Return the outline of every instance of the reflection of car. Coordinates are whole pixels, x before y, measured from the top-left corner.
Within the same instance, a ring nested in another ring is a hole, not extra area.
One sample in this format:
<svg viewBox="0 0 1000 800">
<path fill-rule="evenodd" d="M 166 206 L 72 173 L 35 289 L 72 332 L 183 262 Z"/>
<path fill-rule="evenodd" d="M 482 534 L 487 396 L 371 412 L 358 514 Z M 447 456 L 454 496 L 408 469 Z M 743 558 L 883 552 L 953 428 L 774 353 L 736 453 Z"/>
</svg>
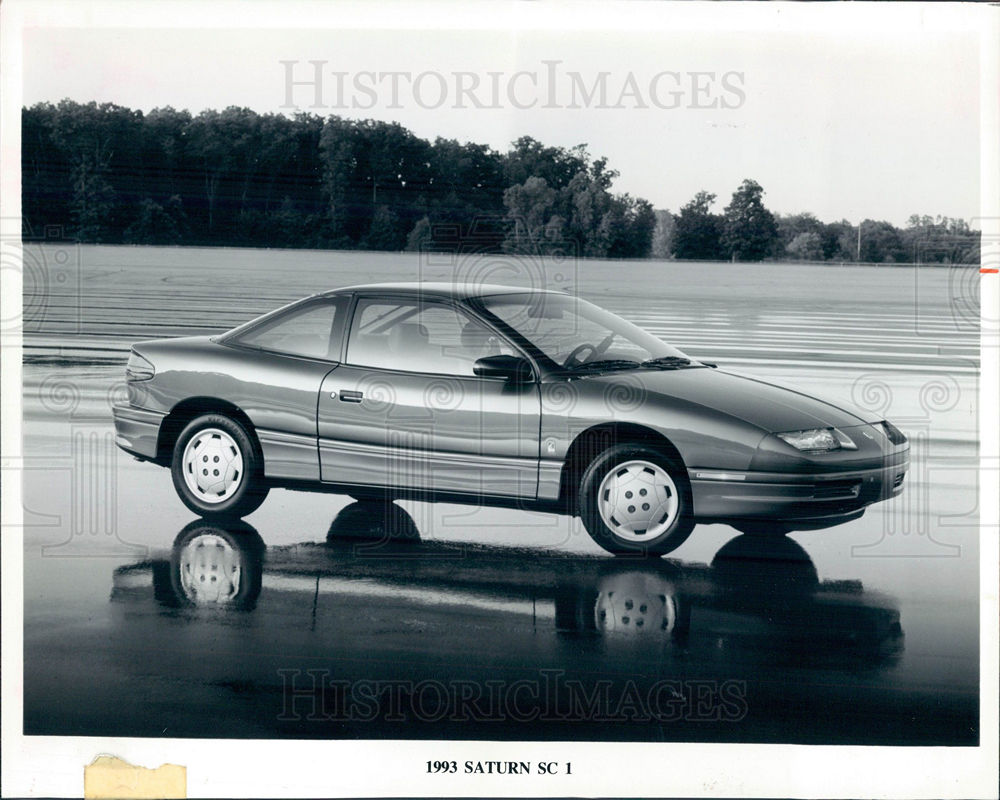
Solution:
<svg viewBox="0 0 1000 800">
<path fill-rule="evenodd" d="M 200 520 L 186 526 L 177 538 L 172 552 L 171 577 L 175 596 L 182 602 L 197 606 L 233 607 L 251 610 L 261 589 L 261 557 L 264 547 L 259 535 L 248 525 L 232 521 L 225 527 L 217 527 Z"/>
<path fill-rule="evenodd" d="M 317 295 L 279 309 L 220 336 L 151 341 L 134 345 L 127 370 L 129 404 L 114 409 L 118 445 L 141 458 L 171 466 L 175 488 L 188 507 L 201 515 L 246 515 L 258 507 L 271 486 L 344 492 L 358 496 L 408 496 L 485 504 L 528 505 L 581 516 L 592 537 L 608 551 L 662 553 L 679 546 L 696 522 L 729 522 L 742 529 L 779 519 L 786 529 L 822 528 L 859 516 L 867 505 L 899 494 L 908 462 L 906 437 L 887 421 L 701 363 L 611 313 L 564 294 L 495 286 L 461 288 L 444 283 L 358 286 Z"/>
<path fill-rule="evenodd" d="M 510 560 L 498 557 L 497 548 L 423 541 L 413 518 L 397 505 L 365 502 L 348 505 L 332 520 L 325 545 L 304 544 L 266 549 L 256 531 L 244 521 L 192 522 L 179 533 L 169 556 L 115 570 L 113 598 L 148 586 L 138 574 L 152 566 L 154 595 L 163 605 L 262 612 L 272 602 L 284 625 L 294 627 L 295 614 L 314 614 L 318 595 L 331 598 L 330 608 L 364 609 L 361 618 L 379 608 L 388 616 L 397 602 L 406 608 L 405 618 L 424 621 L 442 608 L 460 609 L 455 624 L 467 613 L 481 626 L 486 613 L 498 636 L 519 637 L 510 627 L 514 618 L 531 617 L 536 629 L 569 639 L 600 638 L 613 648 L 673 648 L 691 658 L 777 663 L 794 658 L 795 665 L 838 665 L 853 668 L 894 663 L 904 648 L 899 612 L 893 599 L 865 589 L 858 580 L 821 581 L 807 552 L 790 538 L 746 535 L 734 537 L 717 552 L 710 565 L 669 561 L 531 557 L 519 566 L 517 581 L 510 581 Z M 270 589 L 262 594 L 262 575 Z"/>
</svg>

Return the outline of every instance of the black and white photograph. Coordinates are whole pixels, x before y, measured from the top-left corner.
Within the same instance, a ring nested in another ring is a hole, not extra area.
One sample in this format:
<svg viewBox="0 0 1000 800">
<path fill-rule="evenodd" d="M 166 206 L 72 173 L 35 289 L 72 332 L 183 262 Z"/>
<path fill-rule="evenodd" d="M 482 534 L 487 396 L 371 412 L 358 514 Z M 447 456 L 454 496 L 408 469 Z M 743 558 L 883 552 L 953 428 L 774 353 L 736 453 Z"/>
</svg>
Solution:
<svg viewBox="0 0 1000 800">
<path fill-rule="evenodd" d="M 432 797 L 547 796 L 993 798 L 997 797 L 1000 263 L 1000 16 L 995 6 L 955 3 L 201 2 L 9 0 L 0 7 L 2 190 L 3 797 Z"/>
</svg>

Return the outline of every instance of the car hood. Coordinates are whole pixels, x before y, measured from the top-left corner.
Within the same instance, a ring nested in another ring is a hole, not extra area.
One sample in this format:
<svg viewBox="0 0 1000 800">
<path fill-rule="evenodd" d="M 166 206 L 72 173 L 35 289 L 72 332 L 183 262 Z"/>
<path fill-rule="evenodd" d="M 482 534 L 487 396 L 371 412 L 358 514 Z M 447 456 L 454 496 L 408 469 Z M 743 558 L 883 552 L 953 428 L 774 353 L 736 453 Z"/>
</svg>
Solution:
<svg viewBox="0 0 1000 800">
<path fill-rule="evenodd" d="M 769 433 L 824 427 L 849 427 L 880 421 L 881 417 L 859 409 L 838 405 L 754 378 L 713 368 L 687 368 L 683 369 L 649 370 L 603 374 L 592 379 L 609 383 L 626 382 L 629 386 L 642 389 L 652 397 L 671 398 L 711 409 L 754 425 Z"/>
</svg>

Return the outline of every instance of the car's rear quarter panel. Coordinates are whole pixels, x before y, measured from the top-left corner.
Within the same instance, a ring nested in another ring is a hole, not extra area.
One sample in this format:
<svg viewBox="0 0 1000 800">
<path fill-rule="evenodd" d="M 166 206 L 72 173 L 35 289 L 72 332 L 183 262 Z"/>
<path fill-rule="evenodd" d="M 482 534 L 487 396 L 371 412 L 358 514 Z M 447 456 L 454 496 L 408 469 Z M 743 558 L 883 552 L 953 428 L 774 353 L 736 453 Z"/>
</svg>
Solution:
<svg viewBox="0 0 1000 800">
<path fill-rule="evenodd" d="M 319 471 L 316 444 L 318 395 L 323 379 L 335 366 L 329 362 L 286 357 L 223 345 L 198 337 L 138 343 L 134 349 L 154 364 L 157 373 L 153 379 L 134 385 L 131 404 L 142 408 L 169 413 L 181 403 L 202 402 L 208 409 L 214 399 L 237 407 L 250 419 L 264 452 L 266 474 L 271 477 L 319 480 Z"/>
</svg>

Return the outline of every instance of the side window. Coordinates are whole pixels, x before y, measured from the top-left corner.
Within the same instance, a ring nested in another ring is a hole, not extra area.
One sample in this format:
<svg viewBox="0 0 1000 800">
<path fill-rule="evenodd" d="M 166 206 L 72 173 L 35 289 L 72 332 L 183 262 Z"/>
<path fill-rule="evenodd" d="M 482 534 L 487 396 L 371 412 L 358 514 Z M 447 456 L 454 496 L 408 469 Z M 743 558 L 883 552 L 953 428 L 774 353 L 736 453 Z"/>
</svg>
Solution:
<svg viewBox="0 0 1000 800">
<path fill-rule="evenodd" d="M 474 362 L 485 355 L 513 353 L 512 349 L 492 331 L 454 307 L 445 304 L 371 299 L 361 299 L 356 309 L 348 342 L 347 361 L 352 364 L 379 368 L 462 376 L 472 376 Z"/>
<path fill-rule="evenodd" d="M 252 329 L 238 338 L 239 344 L 292 355 L 329 360 L 339 360 L 341 348 L 341 332 L 346 298 L 334 298 L 305 304 L 277 318 Z"/>
</svg>

